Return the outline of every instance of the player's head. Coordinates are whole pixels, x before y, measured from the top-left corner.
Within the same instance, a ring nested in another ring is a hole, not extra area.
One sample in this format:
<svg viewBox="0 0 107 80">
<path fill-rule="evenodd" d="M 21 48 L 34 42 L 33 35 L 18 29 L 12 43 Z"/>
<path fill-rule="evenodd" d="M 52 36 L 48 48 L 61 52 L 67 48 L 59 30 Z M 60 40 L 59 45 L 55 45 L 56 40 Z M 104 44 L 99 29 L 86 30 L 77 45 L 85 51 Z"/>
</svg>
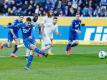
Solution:
<svg viewBox="0 0 107 80">
<path fill-rule="evenodd" d="M 78 13 L 76 13 L 76 18 L 77 20 L 80 19 L 80 14 Z"/>
<path fill-rule="evenodd" d="M 27 26 L 29 26 L 31 23 L 31 19 L 32 18 L 28 17 L 26 19 Z"/>
<path fill-rule="evenodd" d="M 24 18 L 24 16 L 19 16 L 18 20 L 22 22 Z"/>
<path fill-rule="evenodd" d="M 38 19 L 38 14 L 34 14 L 33 18 L 33 22 L 36 22 Z"/>
<path fill-rule="evenodd" d="M 50 9 L 48 12 L 48 17 L 52 17 L 52 12 L 54 12 Z"/>
<path fill-rule="evenodd" d="M 56 24 L 57 22 L 57 17 L 54 17 L 53 19 L 53 23 Z"/>
</svg>

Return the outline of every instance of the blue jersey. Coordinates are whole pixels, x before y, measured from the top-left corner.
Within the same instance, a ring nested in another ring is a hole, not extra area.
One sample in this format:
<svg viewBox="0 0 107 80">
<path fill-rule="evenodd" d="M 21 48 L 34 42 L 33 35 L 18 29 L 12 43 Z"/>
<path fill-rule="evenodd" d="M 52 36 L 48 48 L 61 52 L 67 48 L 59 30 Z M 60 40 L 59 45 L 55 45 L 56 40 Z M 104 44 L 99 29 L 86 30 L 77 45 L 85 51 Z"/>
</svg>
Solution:
<svg viewBox="0 0 107 80">
<path fill-rule="evenodd" d="M 16 34 L 18 34 L 19 28 L 17 25 L 21 23 L 23 23 L 17 19 L 13 22 L 14 23 L 10 25 L 12 26 L 9 26 L 9 28 L 14 30 L 12 31 Z M 9 31 L 9 34 L 11 34 L 11 31 Z"/>
<path fill-rule="evenodd" d="M 31 39 L 28 37 L 32 36 L 32 31 L 34 26 L 35 27 L 33 24 L 29 24 L 29 26 L 27 23 L 23 23 L 18 25 L 22 32 L 23 40 L 23 42 L 26 48 L 30 49 L 30 45 L 33 44 L 34 46 L 35 42 L 35 41 L 32 37 Z"/>
<path fill-rule="evenodd" d="M 25 23 L 20 24 L 18 25 L 22 32 L 23 39 L 29 38 L 29 36 L 32 36 L 32 31 L 34 26 L 33 25 L 33 24 L 26 25 L 28 24 Z"/>
<path fill-rule="evenodd" d="M 73 20 L 72 23 L 71 27 L 70 25 L 69 37 L 69 41 L 73 42 L 71 41 L 75 40 L 78 40 L 78 33 L 74 30 L 80 30 L 81 28 L 81 20 Z"/>
<path fill-rule="evenodd" d="M 75 30 L 80 30 L 81 28 L 81 20 L 74 20 L 73 19 L 72 24 L 70 27 L 70 32 L 74 32 L 75 34 Z"/>
</svg>

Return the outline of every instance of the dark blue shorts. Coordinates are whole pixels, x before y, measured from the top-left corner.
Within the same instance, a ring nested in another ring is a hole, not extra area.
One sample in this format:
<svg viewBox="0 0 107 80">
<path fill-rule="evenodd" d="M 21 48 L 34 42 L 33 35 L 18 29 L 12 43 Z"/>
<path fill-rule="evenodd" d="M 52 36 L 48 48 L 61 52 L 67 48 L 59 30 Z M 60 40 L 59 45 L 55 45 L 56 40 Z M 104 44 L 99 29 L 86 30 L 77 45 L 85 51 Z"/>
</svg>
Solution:
<svg viewBox="0 0 107 80">
<path fill-rule="evenodd" d="M 12 34 L 10 33 L 8 33 L 8 42 L 12 42 L 14 39 Z M 16 35 L 15 33 L 16 39 L 20 38 L 18 36 L 18 32 Z"/>
<path fill-rule="evenodd" d="M 70 33 L 69 36 L 69 41 L 71 42 L 75 40 L 78 40 L 78 33 Z"/>
<path fill-rule="evenodd" d="M 32 44 L 35 45 L 35 39 L 29 39 L 27 38 L 23 40 L 23 42 L 26 48 L 30 49 L 30 45 Z"/>
</svg>

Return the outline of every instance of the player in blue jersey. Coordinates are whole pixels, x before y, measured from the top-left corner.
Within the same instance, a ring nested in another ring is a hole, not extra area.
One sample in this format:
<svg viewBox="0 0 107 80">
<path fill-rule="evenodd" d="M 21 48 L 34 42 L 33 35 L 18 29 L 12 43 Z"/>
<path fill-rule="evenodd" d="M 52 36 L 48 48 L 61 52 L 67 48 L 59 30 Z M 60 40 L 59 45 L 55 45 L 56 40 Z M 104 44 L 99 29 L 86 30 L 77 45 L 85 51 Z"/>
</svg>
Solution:
<svg viewBox="0 0 107 80">
<path fill-rule="evenodd" d="M 23 22 L 23 17 L 22 16 L 18 16 L 20 17 L 14 21 L 13 24 L 9 24 L 8 26 L 9 30 L 8 35 L 8 42 L 7 43 L 3 43 L 0 45 L 0 49 L 4 49 L 2 48 L 6 47 L 10 48 L 12 44 L 13 39 L 14 40 L 16 44 L 15 43 L 14 49 L 11 55 L 11 57 L 17 57 L 16 54 L 17 49 L 16 48 L 18 44 L 19 46 L 19 42 L 18 35 L 19 27 L 15 26 Z M 12 26 L 11 27 L 11 25 L 12 25 Z"/>
<path fill-rule="evenodd" d="M 66 54 L 67 56 L 71 54 L 70 53 L 72 49 L 72 47 L 74 47 L 78 45 L 78 34 L 81 33 L 81 24 L 80 15 L 78 14 L 76 14 L 76 19 L 73 20 L 71 26 L 70 25 L 69 36 L 69 41 L 66 47 Z"/>
<path fill-rule="evenodd" d="M 32 32 L 32 30 L 34 26 L 31 22 L 31 18 L 28 17 L 26 20 L 26 22 L 18 25 L 18 28 L 19 26 L 22 32 L 23 40 L 23 42 L 26 48 L 31 50 L 38 54 L 40 54 L 46 57 L 49 55 L 43 52 L 39 49 L 36 47 L 34 43 L 35 43 L 34 39 L 33 39 L 31 34 Z M 31 56 L 28 57 L 28 61 L 26 67 L 24 68 L 28 70 L 32 62 L 33 58 L 33 53 L 29 55 Z"/>
</svg>

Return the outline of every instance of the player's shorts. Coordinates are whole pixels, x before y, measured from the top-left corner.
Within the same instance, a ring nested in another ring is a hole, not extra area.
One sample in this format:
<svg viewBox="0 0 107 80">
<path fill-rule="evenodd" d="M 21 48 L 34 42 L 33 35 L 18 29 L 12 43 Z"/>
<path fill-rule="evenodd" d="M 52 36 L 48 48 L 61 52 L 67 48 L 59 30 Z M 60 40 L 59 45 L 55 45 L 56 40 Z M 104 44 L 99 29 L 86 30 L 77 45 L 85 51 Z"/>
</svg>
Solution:
<svg viewBox="0 0 107 80">
<path fill-rule="evenodd" d="M 30 49 L 30 45 L 32 44 L 35 45 L 35 39 L 29 39 L 27 38 L 23 40 L 23 42 L 26 48 Z"/>
<path fill-rule="evenodd" d="M 69 40 L 70 42 L 78 40 L 78 33 L 70 33 L 69 36 Z"/>
<path fill-rule="evenodd" d="M 42 36 L 43 41 L 45 45 L 51 44 L 51 40 L 49 36 Z"/>
<path fill-rule="evenodd" d="M 14 39 L 12 34 L 10 33 L 8 33 L 8 42 L 12 42 Z M 16 39 L 20 38 L 18 36 L 18 32 L 16 35 L 15 33 Z"/>
</svg>

